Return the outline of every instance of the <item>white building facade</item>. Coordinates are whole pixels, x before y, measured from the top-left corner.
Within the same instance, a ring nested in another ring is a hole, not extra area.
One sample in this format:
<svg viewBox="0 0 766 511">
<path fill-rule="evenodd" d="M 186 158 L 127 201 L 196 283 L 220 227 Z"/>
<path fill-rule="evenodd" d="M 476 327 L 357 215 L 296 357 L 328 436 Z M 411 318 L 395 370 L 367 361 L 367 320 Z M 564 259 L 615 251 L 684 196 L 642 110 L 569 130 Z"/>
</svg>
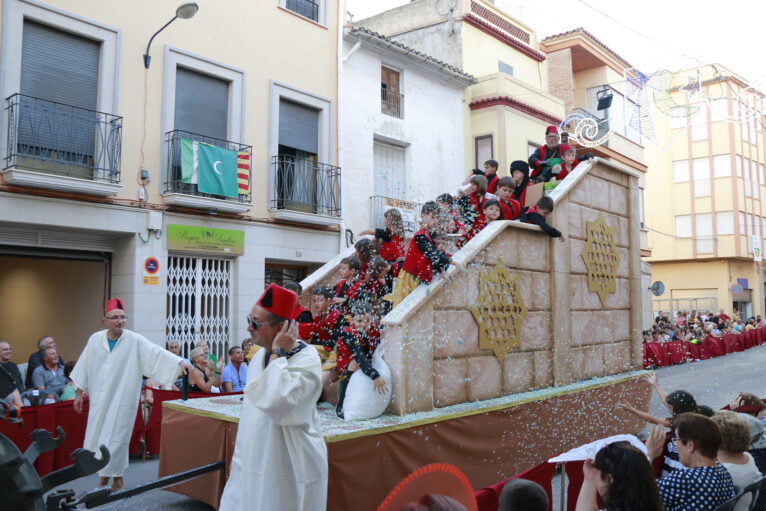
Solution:
<svg viewBox="0 0 766 511">
<path fill-rule="evenodd" d="M 340 133 L 339 137 L 344 169 L 343 190 L 343 216 L 346 228 L 356 233 L 363 230 L 383 226 L 383 212 L 390 207 L 397 207 L 404 213 L 405 221 L 411 212 L 409 230 L 417 225 L 419 205 L 446 192 L 453 193 L 471 169 L 464 169 L 464 88 L 476 82 L 473 77 L 452 66 L 361 27 L 346 27 L 342 49 Z"/>
</svg>

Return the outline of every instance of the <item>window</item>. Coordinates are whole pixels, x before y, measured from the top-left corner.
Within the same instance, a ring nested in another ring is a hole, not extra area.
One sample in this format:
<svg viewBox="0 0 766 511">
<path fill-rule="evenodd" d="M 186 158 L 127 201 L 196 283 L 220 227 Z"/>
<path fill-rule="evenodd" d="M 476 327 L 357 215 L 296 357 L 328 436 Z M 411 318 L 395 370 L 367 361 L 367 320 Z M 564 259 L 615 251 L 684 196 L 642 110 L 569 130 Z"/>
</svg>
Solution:
<svg viewBox="0 0 766 511">
<path fill-rule="evenodd" d="M 21 118 L 18 127 L 18 147 L 23 159 L 27 158 L 49 160 L 57 172 L 72 176 L 89 178 L 94 164 L 96 132 L 93 120 L 97 107 L 100 43 L 30 21 L 25 21 L 23 30 L 21 70 L 19 114 Z M 91 111 L 92 117 L 82 111 Z M 44 100 L 43 105 L 36 100 Z"/>
<path fill-rule="evenodd" d="M 228 108 L 229 82 L 216 77 L 203 74 L 192 70 L 179 67 L 176 73 L 176 84 L 174 122 L 174 129 L 195 133 L 205 136 L 224 140 L 228 138 Z"/>
<path fill-rule="evenodd" d="M 211 351 L 221 359 L 225 359 L 231 339 L 232 271 L 232 261 L 228 259 L 210 258 L 190 256 L 168 255 L 166 314 L 166 342 L 178 341 L 182 347 L 182 353 L 187 354 L 199 341 L 207 341 Z"/>
<path fill-rule="evenodd" d="M 383 66 L 381 68 L 381 112 L 388 115 L 398 118 L 403 118 L 403 108 L 404 96 L 401 92 L 400 72 Z"/>
<path fill-rule="evenodd" d="M 0 158 L 6 158 L 4 166 L 11 170 L 5 174 L 7 184 L 30 184 L 43 188 L 111 195 L 118 191 L 122 120 L 111 112 L 116 112 L 119 32 L 115 29 L 40 3 L 17 0 L 4 1 L 2 30 L 5 43 L 0 49 L 0 59 L 3 63 L 2 98 L 8 98 L 0 113 L 4 136 L 0 137 Z M 25 183 L 22 171 L 14 173 L 15 168 L 33 169 L 42 173 L 79 177 L 90 181 L 87 185 L 68 187 L 65 183 L 43 177 L 34 177 L 32 183 Z M 103 185 L 91 181 L 101 181 Z"/>
<path fill-rule="evenodd" d="M 514 72 L 514 70 L 513 66 L 502 61 L 498 61 L 498 68 L 499 72 L 507 74 L 511 76 L 513 76 Z"/>
<path fill-rule="evenodd" d="M 690 128 L 691 132 L 691 141 L 700 141 L 709 139 L 708 130 L 708 125 L 706 111 L 703 107 L 691 119 L 691 124 Z"/>
<path fill-rule="evenodd" d="M 712 213 L 706 213 L 704 214 L 695 214 L 695 229 L 696 247 L 697 253 L 712 253 L 714 244 L 712 228 Z"/>
<path fill-rule="evenodd" d="M 743 165 L 742 156 L 738 155 L 736 157 L 736 165 L 737 177 L 743 177 Z"/>
<path fill-rule="evenodd" d="M 277 183 L 277 208 L 313 212 L 316 202 L 317 166 L 319 114 L 316 109 L 282 98 L 279 105 L 279 141 Z"/>
<path fill-rule="evenodd" d="M 719 98 L 707 101 L 709 106 L 711 122 L 715 122 L 728 120 L 729 116 L 729 103 L 728 98 Z"/>
<path fill-rule="evenodd" d="M 337 225 L 340 220 L 340 169 L 331 164 L 333 155 L 331 143 L 332 131 L 332 104 L 329 99 L 289 85 L 271 80 L 270 85 L 269 126 L 269 154 L 271 159 L 269 189 L 270 210 L 275 218 L 325 225 Z"/>
<path fill-rule="evenodd" d="M 731 156 L 727 154 L 713 156 L 713 160 L 714 178 L 731 177 Z"/>
<path fill-rule="evenodd" d="M 324 18 L 323 6 L 319 4 L 321 0 L 311 1 L 313 0 L 280 0 L 280 5 L 289 10 L 299 15 L 316 22 L 320 22 L 320 14 Z"/>
<path fill-rule="evenodd" d="M 721 212 L 716 212 L 716 231 L 718 235 L 729 235 L 734 234 L 734 219 L 732 211 L 725 211 Z"/>
<path fill-rule="evenodd" d="M 474 141 L 475 159 L 475 168 L 482 169 L 483 171 L 483 166 L 486 161 L 493 158 L 493 135 L 484 135 L 486 136 L 475 137 Z"/>
<path fill-rule="evenodd" d="M 403 147 L 385 143 L 378 141 L 374 141 L 373 153 L 374 195 L 402 200 L 406 200 L 406 184 L 405 179 L 406 173 L 405 148 Z"/>
<path fill-rule="evenodd" d="M 673 183 L 686 182 L 690 180 L 689 161 L 687 160 L 678 160 L 673 162 Z"/>
<path fill-rule="evenodd" d="M 752 184 L 750 163 L 750 159 L 744 158 L 743 161 L 744 188 L 746 197 L 752 197 Z"/>
<path fill-rule="evenodd" d="M 708 157 L 696 158 L 692 160 L 694 179 L 694 197 L 703 197 L 710 196 L 711 192 L 710 179 L 710 167 Z"/>
<path fill-rule="evenodd" d="M 689 238 L 692 236 L 691 215 L 681 215 L 675 217 L 676 232 L 676 236 L 682 238 Z"/>
<path fill-rule="evenodd" d="M 232 66 L 188 53 L 181 49 L 165 46 L 162 121 L 162 129 L 165 136 L 162 152 L 165 180 L 163 192 L 166 203 L 189 207 L 230 208 L 224 211 L 241 213 L 248 210 L 252 194 L 249 170 L 242 184 L 238 181 L 239 196 L 210 195 L 200 192 L 197 184 L 183 181 L 181 169 L 181 139 L 187 139 L 245 153 L 250 152 L 252 148 L 243 144 L 244 117 L 244 72 Z M 223 205 L 220 201 L 230 201 L 229 205 Z"/>
<path fill-rule="evenodd" d="M 682 107 L 675 107 L 671 109 L 670 118 L 670 125 L 672 129 L 677 129 L 684 128 L 688 125 L 689 121 L 688 112 L 686 108 Z"/>
<path fill-rule="evenodd" d="M 613 96 L 611 107 L 599 112 L 597 109 L 598 98 L 597 93 L 603 89 L 603 85 L 587 89 L 587 108 L 589 112 L 605 120 L 599 123 L 599 127 L 610 128 L 615 132 L 639 144 L 641 143 L 640 129 L 638 125 L 641 115 L 640 106 L 630 99 L 625 98 L 623 94 L 616 90 L 610 88 Z"/>
<path fill-rule="evenodd" d="M 273 283 L 277 284 L 281 286 L 286 282 L 290 281 L 300 283 L 306 276 L 308 272 L 307 266 L 289 265 L 267 262 L 265 266 L 265 285 Z"/>
</svg>

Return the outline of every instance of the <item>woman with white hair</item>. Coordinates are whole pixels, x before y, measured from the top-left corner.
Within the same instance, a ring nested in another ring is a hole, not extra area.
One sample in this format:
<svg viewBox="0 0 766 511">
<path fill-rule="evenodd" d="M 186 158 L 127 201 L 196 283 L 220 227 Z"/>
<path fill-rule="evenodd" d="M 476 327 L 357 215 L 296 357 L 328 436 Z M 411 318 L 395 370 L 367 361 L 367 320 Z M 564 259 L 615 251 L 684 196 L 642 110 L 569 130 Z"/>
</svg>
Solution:
<svg viewBox="0 0 766 511">
<path fill-rule="evenodd" d="M 750 431 L 746 419 L 739 414 L 732 411 L 723 410 L 715 413 L 712 418 L 720 428 L 722 440 L 718 452 L 718 461 L 727 469 L 731 476 L 736 490 L 740 491 L 751 482 L 761 476 L 753 458 L 747 451 L 750 444 Z M 743 511 L 749 508 L 751 498 L 749 495 L 740 499 L 733 511 Z"/>
<path fill-rule="evenodd" d="M 193 366 L 193 370 L 189 372 L 189 392 L 197 392 L 210 393 L 213 386 L 220 386 L 220 373 L 216 373 L 213 378 L 210 378 L 208 364 L 208 355 L 203 347 L 194 348 L 189 356 Z"/>
</svg>

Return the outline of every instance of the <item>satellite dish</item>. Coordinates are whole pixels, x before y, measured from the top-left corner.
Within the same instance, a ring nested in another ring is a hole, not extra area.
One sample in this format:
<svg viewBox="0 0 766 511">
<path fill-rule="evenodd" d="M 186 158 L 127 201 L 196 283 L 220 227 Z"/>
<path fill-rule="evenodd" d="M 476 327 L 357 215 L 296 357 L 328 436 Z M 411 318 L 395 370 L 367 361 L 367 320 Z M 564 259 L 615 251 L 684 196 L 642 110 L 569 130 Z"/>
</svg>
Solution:
<svg viewBox="0 0 766 511">
<path fill-rule="evenodd" d="M 665 289 L 665 284 L 661 281 L 655 281 L 649 289 L 654 296 L 660 296 L 664 293 Z"/>
</svg>

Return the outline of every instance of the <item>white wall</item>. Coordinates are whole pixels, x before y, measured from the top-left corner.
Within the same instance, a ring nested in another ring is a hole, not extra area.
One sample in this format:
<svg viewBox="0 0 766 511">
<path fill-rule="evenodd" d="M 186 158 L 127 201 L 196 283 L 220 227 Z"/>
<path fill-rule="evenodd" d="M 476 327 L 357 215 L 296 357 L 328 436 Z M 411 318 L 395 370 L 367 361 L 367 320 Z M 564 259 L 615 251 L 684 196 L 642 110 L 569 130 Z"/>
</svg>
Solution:
<svg viewBox="0 0 766 511">
<path fill-rule="evenodd" d="M 453 192 L 465 177 L 464 160 L 463 102 L 461 85 L 449 82 L 437 74 L 403 57 L 387 53 L 383 55 L 363 44 L 343 65 L 341 146 L 343 150 L 343 217 L 347 228 L 355 232 L 377 226 L 370 226 L 370 198 L 373 194 L 373 142 L 376 137 L 386 142 L 406 146 L 407 182 L 406 200 L 422 203 L 446 192 Z M 400 119 L 381 113 L 380 88 L 381 64 L 401 71 L 401 88 L 404 95 L 404 118 Z M 344 41 L 342 56 L 347 55 L 357 41 Z"/>
</svg>

